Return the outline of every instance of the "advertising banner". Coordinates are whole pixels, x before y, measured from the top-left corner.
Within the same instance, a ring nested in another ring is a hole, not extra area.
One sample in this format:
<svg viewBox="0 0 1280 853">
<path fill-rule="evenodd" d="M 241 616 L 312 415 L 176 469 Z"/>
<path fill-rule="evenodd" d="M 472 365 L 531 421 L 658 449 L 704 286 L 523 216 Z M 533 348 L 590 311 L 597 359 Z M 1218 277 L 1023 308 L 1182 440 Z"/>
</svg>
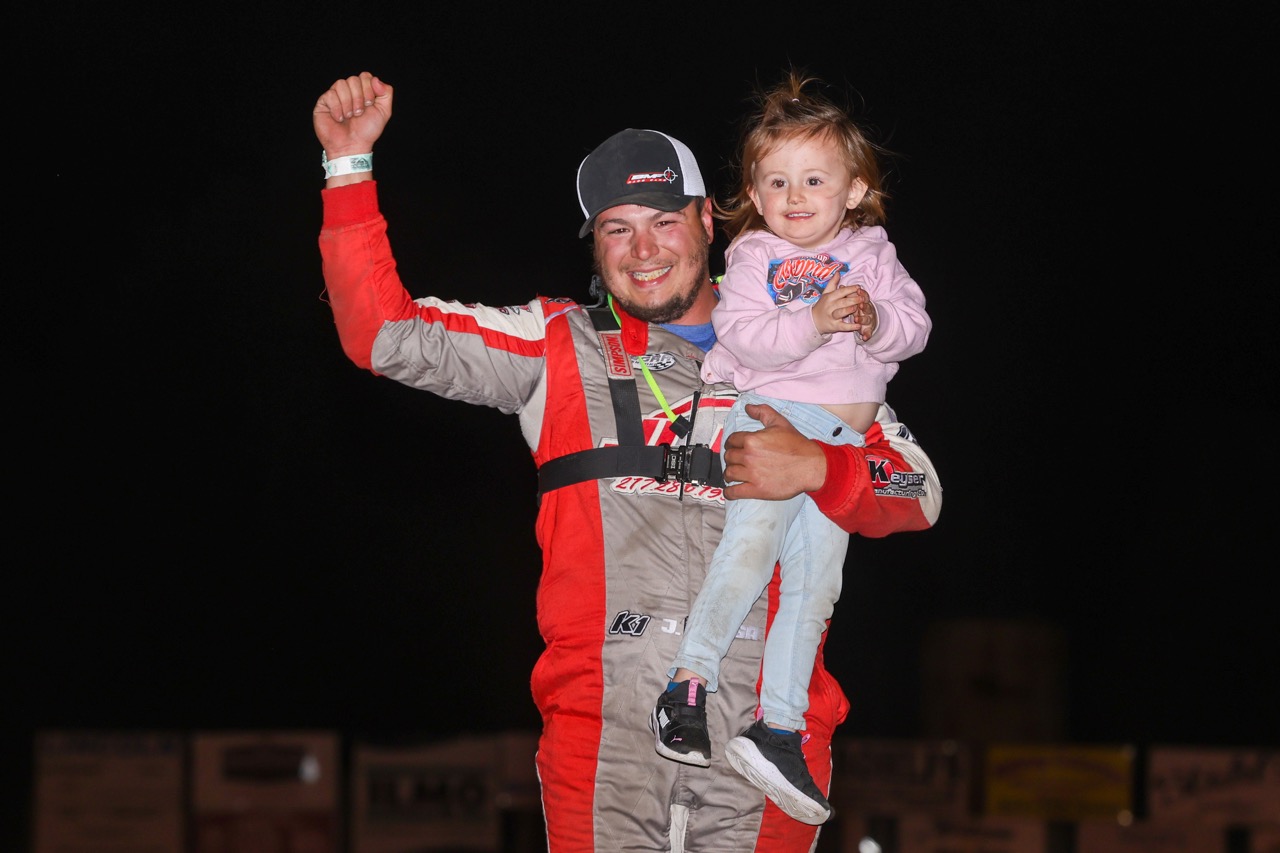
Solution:
<svg viewBox="0 0 1280 853">
<path fill-rule="evenodd" d="M 195 853 L 337 853 L 341 850 L 340 739 L 337 733 L 321 731 L 255 731 L 194 734 L 192 742 L 192 814 Z"/>
<path fill-rule="evenodd" d="M 1220 828 L 1197 824 L 1175 823 L 1160 821 L 1141 821 L 1123 825 L 1115 821 L 1090 820 L 1082 822 L 1076 827 L 1077 851 L 1092 853 L 1227 853 L 1227 834 Z"/>
<path fill-rule="evenodd" d="M 1044 822 L 1026 818 L 975 818 L 959 821 L 919 815 L 904 815 L 899 822 L 899 853 L 1046 853 L 1048 846 L 1048 833 Z"/>
<path fill-rule="evenodd" d="M 356 743 L 352 750 L 352 853 L 420 853 L 433 850 L 502 851 L 503 813 L 507 811 L 541 812 L 534 758 L 537 736 L 532 733 L 506 733 L 492 736 L 458 738 L 435 743 L 392 746 Z"/>
<path fill-rule="evenodd" d="M 984 812 L 987 816 L 1033 817 L 1045 820 L 1128 819 L 1133 813 L 1133 766 L 1135 750 L 1131 746 L 994 745 L 987 748 L 983 770 Z"/>
<path fill-rule="evenodd" d="M 162 732 L 41 731 L 36 734 L 34 745 L 33 853 L 184 853 L 185 819 L 183 792 L 186 744 L 181 735 Z"/>
<path fill-rule="evenodd" d="M 1221 826 L 1272 823 L 1280 823 L 1280 750 L 1167 747 L 1153 746 L 1148 753 L 1146 796 L 1148 813 L 1153 819 L 1192 820 Z"/>
<path fill-rule="evenodd" d="M 841 814 L 894 815 L 906 812 L 921 812 L 937 817 L 964 818 L 970 816 L 970 802 L 972 763 L 970 750 L 967 745 L 951 740 L 837 739 L 832 742 L 833 762 L 832 804 Z"/>
</svg>

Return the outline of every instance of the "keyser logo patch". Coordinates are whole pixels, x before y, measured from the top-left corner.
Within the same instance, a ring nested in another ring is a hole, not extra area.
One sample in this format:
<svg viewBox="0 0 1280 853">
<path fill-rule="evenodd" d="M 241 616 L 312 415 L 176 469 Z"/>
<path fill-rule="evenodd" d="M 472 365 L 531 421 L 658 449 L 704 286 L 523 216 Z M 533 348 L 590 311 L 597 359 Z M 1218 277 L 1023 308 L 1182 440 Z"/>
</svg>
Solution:
<svg viewBox="0 0 1280 853">
<path fill-rule="evenodd" d="M 881 457 L 868 454 L 866 458 L 870 476 L 876 491 L 879 495 L 920 499 L 925 496 L 925 474 L 921 472 L 898 472 L 890 460 Z"/>
</svg>

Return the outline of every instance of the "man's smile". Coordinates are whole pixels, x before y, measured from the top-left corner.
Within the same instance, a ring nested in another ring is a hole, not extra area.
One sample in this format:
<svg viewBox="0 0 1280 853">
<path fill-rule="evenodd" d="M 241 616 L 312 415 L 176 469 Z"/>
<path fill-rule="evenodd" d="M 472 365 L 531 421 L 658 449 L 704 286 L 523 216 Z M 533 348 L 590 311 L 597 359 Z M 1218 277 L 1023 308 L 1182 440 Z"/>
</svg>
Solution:
<svg viewBox="0 0 1280 853">
<path fill-rule="evenodd" d="M 659 269 L 648 271 L 634 271 L 627 273 L 633 280 L 639 283 L 647 283 L 655 281 L 668 273 L 673 267 L 669 265 Z"/>
</svg>

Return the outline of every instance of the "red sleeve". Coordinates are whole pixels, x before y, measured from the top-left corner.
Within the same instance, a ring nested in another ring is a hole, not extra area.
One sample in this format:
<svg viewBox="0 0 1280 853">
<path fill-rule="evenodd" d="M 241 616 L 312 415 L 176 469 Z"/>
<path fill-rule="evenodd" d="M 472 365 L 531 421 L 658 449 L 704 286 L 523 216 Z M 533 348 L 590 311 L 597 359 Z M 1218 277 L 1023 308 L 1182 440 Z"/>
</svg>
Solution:
<svg viewBox="0 0 1280 853">
<path fill-rule="evenodd" d="M 928 529 L 935 523 L 941 507 L 942 489 L 931 461 L 901 424 L 876 422 L 867 433 L 865 447 L 835 446 L 819 443 L 827 459 L 827 476 L 823 486 L 810 494 L 821 511 L 848 532 L 876 539 L 896 532 Z"/>
<path fill-rule="evenodd" d="M 322 190 L 323 214 L 322 228 L 327 229 L 344 227 L 368 222 L 380 216 L 376 191 L 376 181 L 370 180 Z"/>
<path fill-rule="evenodd" d="M 356 365 L 372 371 L 372 348 L 374 340 L 385 323 L 415 316 L 415 306 L 400 280 L 387 236 L 387 224 L 378 207 L 375 180 L 322 190 L 323 223 L 319 239 L 327 300 L 330 304 L 344 352 Z"/>
</svg>

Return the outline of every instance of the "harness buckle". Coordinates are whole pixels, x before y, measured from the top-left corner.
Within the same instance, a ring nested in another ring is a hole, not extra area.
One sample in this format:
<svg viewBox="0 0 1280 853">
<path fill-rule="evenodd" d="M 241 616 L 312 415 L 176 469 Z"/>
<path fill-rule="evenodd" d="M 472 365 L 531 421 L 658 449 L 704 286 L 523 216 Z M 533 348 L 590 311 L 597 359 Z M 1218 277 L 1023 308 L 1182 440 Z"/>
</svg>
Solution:
<svg viewBox="0 0 1280 853">
<path fill-rule="evenodd" d="M 711 468 L 712 453 L 708 445 L 686 445 L 675 448 L 665 443 L 661 445 L 663 449 L 662 476 L 657 480 L 664 483 L 673 478 L 682 484 L 702 485 L 709 482 L 712 473 Z"/>
</svg>

